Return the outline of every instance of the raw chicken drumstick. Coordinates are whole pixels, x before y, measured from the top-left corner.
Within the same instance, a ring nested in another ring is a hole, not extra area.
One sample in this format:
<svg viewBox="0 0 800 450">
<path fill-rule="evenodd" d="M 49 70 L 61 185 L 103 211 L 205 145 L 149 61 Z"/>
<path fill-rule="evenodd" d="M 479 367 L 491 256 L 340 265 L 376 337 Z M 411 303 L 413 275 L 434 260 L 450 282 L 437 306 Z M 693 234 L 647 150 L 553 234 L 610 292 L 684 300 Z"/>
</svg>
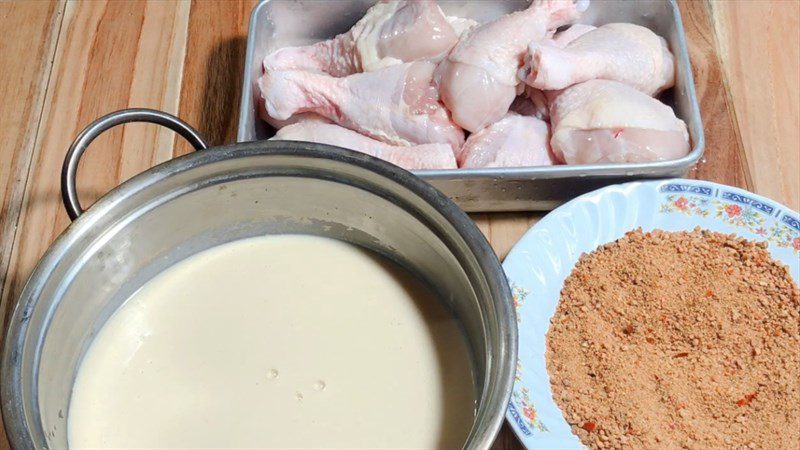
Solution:
<svg viewBox="0 0 800 450">
<path fill-rule="evenodd" d="M 469 136 L 458 157 L 459 167 L 464 168 L 499 167 L 520 167 L 553 165 L 555 161 L 550 151 L 548 127 L 547 123 L 533 116 L 527 116 L 509 112 L 504 118 Z"/>
<path fill-rule="evenodd" d="M 563 47 L 551 40 L 535 41 L 530 44 L 525 66 L 520 72 L 520 77 L 529 85 L 540 90 L 554 90 L 563 89 L 574 84 L 593 79 L 606 79 L 625 83 L 649 95 L 654 95 L 667 88 L 673 86 L 675 69 L 673 57 L 668 48 L 665 40 L 647 28 L 629 23 L 612 23 L 600 27 L 581 35 Z"/>
<path fill-rule="evenodd" d="M 339 77 L 361 72 L 376 70 L 390 65 L 426 59 L 437 61 L 444 57 L 457 42 L 459 35 L 434 0 L 379 1 L 347 32 L 332 39 L 303 47 L 285 47 L 265 57 L 264 70 L 281 70 L 292 69 L 313 70 Z M 461 28 L 469 25 L 468 21 L 461 20 L 456 23 Z"/>
<path fill-rule="evenodd" d="M 565 30 L 557 33 L 553 37 L 551 42 L 556 45 L 563 48 L 576 39 L 594 29 L 598 28 L 592 25 L 575 23 Z"/>
<path fill-rule="evenodd" d="M 557 95 L 550 104 L 552 130 L 551 147 L 557 158 L 569 164 L 644 162 L 677 159 L 687 154 L 689 150 L 688 134 L 685 123 L 676 117 L 672 109 L 659 101 L 627 85 L 615 81 L 591 80 L 570 87 Z"/>
<path fill-rule="evenodd" d="M 588 0 L 581 0 L 577 4 L 570 0 L 535 0 L 533 4 L 525 10 L 503 16 L 494 21 L 475 27 L 463 36 L 437 70 L 437 77 L 443 102 L 452 113 L 454 121 L 464 129 L 475 132 L 503 117 L 517 94 L 517 73 L 523 62 L 524 55 L 530 42 L 545 38 L 549 32 L 576 19 L 581 11 L 588 5 Z"/>
<path fill-rule="evenodd" d="M 528 85 L 524 85 L 524 90 L 512 103 L 509 108 L 510 111 L 523 115 L 532 115 L 542 120 L 549 121 L 548 95 L 553 96 L 552 92 L 547 93 L 541 90 Z M 570 42 L 576 39 L 586 33 L 597 28 L 595 26 L 583 24 L 574 24 L 565 30 L 555 34 L 550 42 L 561 47 L 565 46 Z"/>
<path fill-rule="evenodd" d="M 409 146 L 414 144 L 443 143 L 450 145 L 455 153 L 464 142 L 464 132 L 450 120 L 447 110 L 439 103 L 437 89 L 431 85 L 435 66 L 428 62 L 416 62 L 391 66 L 381 70 L 338 78 L 323 74 L 299 70 L 267 71 L 259 81 L 267 114 L 274 119 L 286 120 L 296 113 L 310 112 L 315 113 L 341 125 L 386 143 Z"/>
<path fill-rule="evenodd" d="M 456 163 L 451 146 L 444 144 L 426 144 L 408 147 L 396 146 L 380 142 L 338 125 L 316 120 L 307 120 L 281 128 L 273 139 L 315 142 L 347 148 L 374 156 L 397 165 L 408 170 L 429 169 L 456 169 Z"/>
</svg>

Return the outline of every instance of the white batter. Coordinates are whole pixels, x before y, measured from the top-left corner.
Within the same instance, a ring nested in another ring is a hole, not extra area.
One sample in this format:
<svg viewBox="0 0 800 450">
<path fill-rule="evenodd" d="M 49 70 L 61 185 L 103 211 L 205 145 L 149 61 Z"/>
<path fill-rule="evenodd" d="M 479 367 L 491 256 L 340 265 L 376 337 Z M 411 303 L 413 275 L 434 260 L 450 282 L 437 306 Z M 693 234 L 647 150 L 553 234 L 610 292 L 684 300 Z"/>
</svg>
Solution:
<svg viewBox="0 0 800 450">
<path fill-rule="evenodd" d="M 164 448 L 461 448 L 474 419 L 474 389 L 466 343 L 454 321 L 425 287 L 390 262 L 354 246 L 326 238 L 295 235 L 282 235 L 243 240 L 207 250 L 170 268 L 141 288 L 104 326 L 82 362 L 72 396 L 68 423 L 70 448 Z"/>
</svg>

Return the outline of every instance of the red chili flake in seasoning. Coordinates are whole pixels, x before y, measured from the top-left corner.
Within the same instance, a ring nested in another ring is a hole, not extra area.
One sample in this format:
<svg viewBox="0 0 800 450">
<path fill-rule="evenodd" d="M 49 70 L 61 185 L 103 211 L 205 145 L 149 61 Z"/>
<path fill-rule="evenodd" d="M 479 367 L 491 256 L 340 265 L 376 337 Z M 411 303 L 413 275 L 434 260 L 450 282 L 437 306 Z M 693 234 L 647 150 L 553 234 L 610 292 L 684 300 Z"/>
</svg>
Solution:
<svg viewBox="0 0 800 450">
<path fill-rule="evenodd" d="M 653 344 L 655 341 L 655 339 L 651 337 L 646 337 L 646 342 L 651 343 L 649 344 Z"/>
<path fill-rule="evenodd" d="M 746 394 L 745 397 L 735 402 L 740 407 L 748 405 L 756 396 L 756 393 L 749 393 L 751 394 Z"/>
<path fill-rule="evenodd" d="M 707 296 L 705 297 L 713 297 L 714 293 L 710 290 L 708 291 L 707 291 L 705 295 Z"/>
<path fill-rule="evenodd" d="M 581 427 L 582 428 L 588 432 L 591 432 L 595 430 L 596 429 L 596 425 L 594 422 L 588 421 L 589 422 L 585 422 Z"/>
<path fill-rule="evenodd" d="M 680 353 L 676 353 L 674 356 L 673 354 L 673 358 L 679 358 L 686 357 L 688 356 L 688 352 L 681 352 Z"/>
<path fill-rule="evenodd" d="M 663 322 L 665 322 L 669 319 L 668 318 L 666 315 L 662 314 L 659 319 Z"/>
</svg>

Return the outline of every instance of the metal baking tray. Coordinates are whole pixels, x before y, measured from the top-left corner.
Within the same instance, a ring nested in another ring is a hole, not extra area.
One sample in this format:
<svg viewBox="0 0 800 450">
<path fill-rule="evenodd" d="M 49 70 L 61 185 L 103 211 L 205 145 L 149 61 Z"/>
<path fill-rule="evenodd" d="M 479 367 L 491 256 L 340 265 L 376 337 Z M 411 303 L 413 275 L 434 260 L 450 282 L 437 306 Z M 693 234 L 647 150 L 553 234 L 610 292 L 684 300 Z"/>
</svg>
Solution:
<svg viewBox="0 0 800 450">
<path fill-rule="evenodd" d="M 648 27 L 667 40 L 677 62 L 676 86 L 660 97 L 662 101 L 674 107 L 677 116 L 687 123 L 693 147 L 689 154 L 678 160 L 647 163 L 575 165 L 536 167 L 441 170 L 417 171 L 413 172 L 449 196 L 466 211 L 504 211 L 549 210 L 574 197 L 602 186 L 636 179 L 676 177 L 685 175 L 702 156 L 704 148 L 703 130 L 680 12 L 674 0 L 592 0 L 588 10 L 583 14 L 581 22 L 596 25 L 614 22 L 629 22 Z M 250 21 L 237 141 L 241 142 L 269 139 L 275 131 L 259 119 L 256 109 L 259 94 L 257 81 L 261 73 L 261 62 L 266 54 L 284 46 L 303 45 L 330 38 L 349 29 L 376 0 L 264 0 L 253 9 Z M 440 0 L 439 4 L 446 14 L 470 18 L 483 22 L 529 6 L 526 0 Z"/>
</svg>

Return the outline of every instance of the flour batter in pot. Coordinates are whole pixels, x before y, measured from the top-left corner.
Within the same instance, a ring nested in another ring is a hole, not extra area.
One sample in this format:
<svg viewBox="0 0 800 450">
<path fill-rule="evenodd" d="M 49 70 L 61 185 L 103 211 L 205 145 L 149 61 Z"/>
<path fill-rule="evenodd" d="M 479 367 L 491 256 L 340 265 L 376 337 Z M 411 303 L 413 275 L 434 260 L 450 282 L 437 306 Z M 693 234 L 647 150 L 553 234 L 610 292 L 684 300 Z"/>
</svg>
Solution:
<svg viewBox="0 0 800 450">
<path fill-rule="evenodd" d="M 70 448 L 462 448 L 474 420 L 475 391 L 466 341 L 455 320 L 428 288 L 388 260 L 355 246 L 327 238 L 299 235 L 278 235 L 241 240 L 201 252 L 166 270 L 143 286 L 102 328 L 83 359 L 72 395 L 68 420 Z"/>
</svg>

